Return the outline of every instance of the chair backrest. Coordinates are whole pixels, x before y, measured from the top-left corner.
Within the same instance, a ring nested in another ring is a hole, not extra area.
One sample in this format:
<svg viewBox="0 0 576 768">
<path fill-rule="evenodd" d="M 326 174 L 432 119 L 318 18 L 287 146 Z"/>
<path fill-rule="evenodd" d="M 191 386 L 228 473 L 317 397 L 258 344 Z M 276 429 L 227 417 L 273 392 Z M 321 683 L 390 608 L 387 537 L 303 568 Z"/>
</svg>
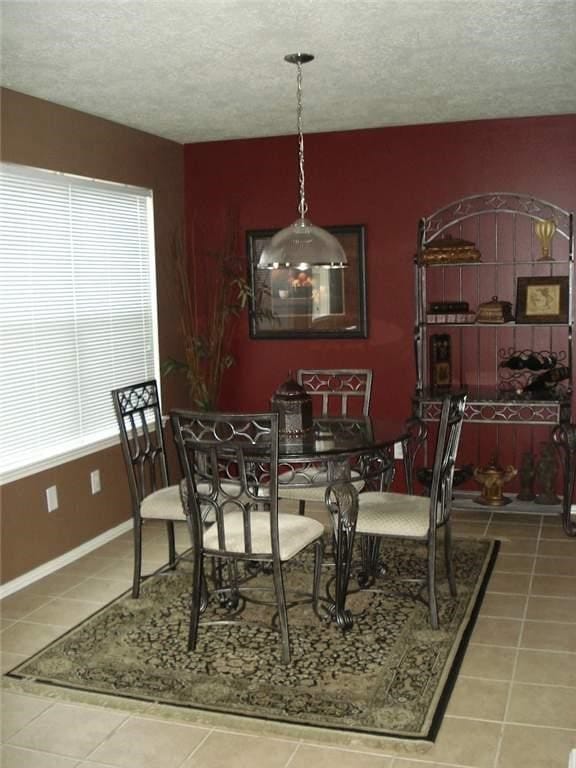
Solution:
<svg viewBox="0 0 576 768">
<path fill-rule="evenodd" d="M 448 518 L 451 510 L 453 481 L 456 458 L 460 441 L 466 398 L 466 393 L 456 395 L 446 395 L 443 400 L 438 429 L 430 496 L 431 504 L 431 528 L 443 524 Z"/>
<path fill-rule="evenodd" d="M 367 416 L 369 412 L 373 375 L 371 369 L 298 369 L 297 374 L 297 381 L 319 406 L 321 415 Z"/>
<path fill-rule="evenodd" d="M 137 506 L 147 495 L 168 485 L 169 480 L 165 448 L 165 443 L 157 384 L 154 379 L 113 390 L 111 394 L 120 432 L 121 445 L 128 476 L 133 505 Z"/>
<path fill-rule="evenodd" d="M 193 540 L 202 546 L 204 529 L 207 524 L 218 526 L 218 548 L 210 546 L 210 552 L 226 556 L 239 554 L 237 536 L 242 537 L 241 550 L 255 556 L 275 555 L 279 553 L 278 536 L 278 414 L 241 414 L 211 413 L 174 410 L 171 414 L 172 427 L 186 481 L 185 508 L 192 527 Z M 264 506 L 270 518 L 271 540 L 265 550 L 254 543 L 251 515 L 255 508 Z M 224 525 L 224 517 L 237 512 L 241 515 L 241 526 Z"/>
</svg>

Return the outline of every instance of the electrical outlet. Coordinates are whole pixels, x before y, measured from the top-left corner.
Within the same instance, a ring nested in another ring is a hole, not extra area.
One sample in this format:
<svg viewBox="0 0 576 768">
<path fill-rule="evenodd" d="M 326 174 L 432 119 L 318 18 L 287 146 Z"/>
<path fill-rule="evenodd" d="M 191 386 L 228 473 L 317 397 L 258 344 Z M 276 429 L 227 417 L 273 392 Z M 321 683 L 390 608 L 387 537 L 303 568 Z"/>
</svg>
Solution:
<svg viewBox="0 0 576 768">
<path fill-rule="evenodd" d="M 97 469 L 90 473 L 91 492 L 93 496 L 101 491 L 101 482 L 100 471 Z"/>
<path fill-rule="evenodd" d="M 56 486 L 52 486 L 46 489 L 46 499 L 48 512 L 52 512 L 58 509 L 58 495 Z"/>
<path fill-rule="evenodd" d="M 394 459 L 397 460 L 402 460 L 403 456 L 402 443 L 398 442 L 394 443 Z"/>
</svg>

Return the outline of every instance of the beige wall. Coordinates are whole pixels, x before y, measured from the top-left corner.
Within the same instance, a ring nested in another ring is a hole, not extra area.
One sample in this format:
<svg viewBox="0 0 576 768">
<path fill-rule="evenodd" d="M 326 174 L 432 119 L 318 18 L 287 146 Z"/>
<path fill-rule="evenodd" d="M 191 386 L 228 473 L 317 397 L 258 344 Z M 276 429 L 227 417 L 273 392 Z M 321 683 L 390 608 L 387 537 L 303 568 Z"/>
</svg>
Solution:
<svg viewBox="0 0 576 768">
<path fill-rule="evenodd" d="M 176 316 L 166 269 L 173 237 L 184 216 L 184 176 L 183 147 L 176 143 L 92 116 L 2 88 L 0 92 L 1 124 L 1 160 L 151 188 L 154 198 L 159 314 L 160 359 L 179 353 Z M 129 497 L 125 472 L 119 447 L 115 447 L 8 484 L 0 488 L 1 582 L 5 583 L 48 561 L 61 555 L 130 518 Z M 164 388 L 164 409 L 183 404 L 185 392 L 179 383 L 170 381 Z M 59 510 L 49 514 L 46 509 L 45 489 L 51 485 L 58 486 Z M 100 468 L 102 479 L 102 492 L 94 497 L 90 492 L 90 470 Z"/>
</svg>

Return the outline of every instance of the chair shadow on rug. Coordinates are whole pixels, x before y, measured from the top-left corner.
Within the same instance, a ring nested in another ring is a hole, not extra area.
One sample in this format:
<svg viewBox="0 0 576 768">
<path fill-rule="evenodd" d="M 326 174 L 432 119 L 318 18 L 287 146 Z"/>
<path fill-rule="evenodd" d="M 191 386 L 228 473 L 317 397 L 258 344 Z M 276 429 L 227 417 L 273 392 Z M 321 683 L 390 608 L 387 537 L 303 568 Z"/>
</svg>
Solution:
<svg viewBox="0 0 576 768">
<path fill-rule="evenodd" d="M 246 600 L 262 603 L 261 593 L 271 590 L 254 581 L 254 577 L 270 570 L 273 584 L 272 591 L 281 638 L 283 663 L 288 664 L 291 658 L 287 605 L 283 567 L 312 545 L 316 548 L 312 595 L 299 595 L 299 600 L 308 599 L 317 615 L 323 550 L 324 526 L 315 519 L 278 512 L 278 414 L 246 414 L 198 413 L 176 410 L 171 413 L 173 431 L 185 479 L 185 507 L 193 545 L 192 591 L 188 650 L 196 649 L 199 627 L 239 620 Z M 216 595 L 225 613 L 202 623 L 211 593 Z M 213 590 L 209 592 L 206 571 L 207 560 L 211 562 Z"/>
</svg>

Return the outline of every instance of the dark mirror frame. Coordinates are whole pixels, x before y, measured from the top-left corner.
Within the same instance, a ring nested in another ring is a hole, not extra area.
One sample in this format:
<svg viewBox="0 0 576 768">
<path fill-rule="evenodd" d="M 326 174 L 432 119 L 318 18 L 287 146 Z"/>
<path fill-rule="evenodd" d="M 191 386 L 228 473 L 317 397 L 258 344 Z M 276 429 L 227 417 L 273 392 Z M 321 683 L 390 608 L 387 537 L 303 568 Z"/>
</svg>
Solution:
<svg viewBox="0 0 576 768">
<path fill-rule="evenodd" d="M 278 230 L 272 229 L 246 231 L 246 242 L 249 274 L 248 278 L 251 291 L 249 302 L 249 330 L 251 339 L 368 338 L 366 288 L 365 226 L 361 225 L 343 225 L 324 228 L 339 240 L 345 251 L 349 264 L 345 269 L 329 270 L 315 267 L 307 273 L 297 274 L 297 270 L 282 268 L 276 270 L 258 269 L 257 265 L 262 251 L 266 244 Z M 320 281 L 322 285 L 316 288 L 314 283 Z"/>
</svg>

